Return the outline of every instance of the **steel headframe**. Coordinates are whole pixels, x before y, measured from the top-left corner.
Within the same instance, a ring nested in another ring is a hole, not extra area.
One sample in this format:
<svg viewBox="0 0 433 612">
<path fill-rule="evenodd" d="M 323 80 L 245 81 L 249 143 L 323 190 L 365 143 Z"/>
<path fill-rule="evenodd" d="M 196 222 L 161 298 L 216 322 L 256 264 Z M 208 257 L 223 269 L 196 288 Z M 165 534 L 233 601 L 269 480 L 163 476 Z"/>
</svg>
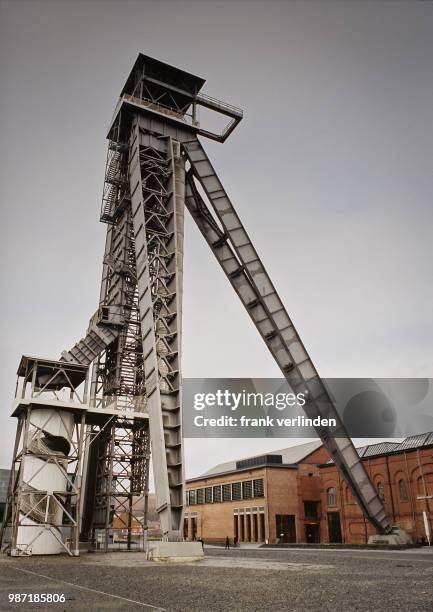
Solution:
<svg viewBox="0 0 433 612">
<path fill-rule="evenodd" d="M 198 139 L 200 135 L 223 143 L 242 118 L 242 110 L 200 93 L 204 79 L 139 53 L 119 98 L 108 133 L 109 140 L 101 219 L 107 226 L 99 308 L 91 320 L 86 336 L 69 351 L 63 353 L 63 359 L 86 364 L 93 362 L 92 401 L 106 405 L 113 401 L 148 411 L 157 504 L 164 539 L 174 540 L 183 538 L 184 473 L 182 435 L 181 363 L 184 207 L 187 207 L 293 391 L 306 393 L 308 400 L 305 410 L 308 416 L 334 417 L 337 421 L 337 431 L 321 426 L 317 431 L 367 517 L 380 532 L 390 529 L 383 506 L 345 429 L 336 409 L 216 173 Z M 131 444 L 126 446 L 121 461 L 111 450 L 117 435 L 114 429 L 104 431 L 96 445 L 86 453 L 86 500 L 83 519 L 84 531 L 103 523 L 108 534 L 117 507 L 111 482 L 116 478 L 115 464 L 128 464 L 128 479 L 132 483 L 134 432 L 132 427 Z M 221 134 L 204 129 L 197 120 L 198 105 L 229 117 L 230 121 Z M 143 451 L 140 473 L 148 472 L 148 453 Z M 199 195 L 199 185 L 208 202 Z M 122 423 L 116 422 L 112 426 L 122 428 Z M 143 494 L 148 484 L 143 480 Z"/>
</svg>

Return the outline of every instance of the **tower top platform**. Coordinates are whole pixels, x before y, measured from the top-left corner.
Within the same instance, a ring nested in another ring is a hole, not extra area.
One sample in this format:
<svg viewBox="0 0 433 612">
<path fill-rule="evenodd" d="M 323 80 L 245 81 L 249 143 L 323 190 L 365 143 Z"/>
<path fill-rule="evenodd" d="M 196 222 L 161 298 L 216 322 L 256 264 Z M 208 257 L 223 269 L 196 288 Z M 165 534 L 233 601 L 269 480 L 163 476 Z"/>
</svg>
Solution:
<svg viewBox="0 0 433 612">
<path fill-rule="evenodd" d="M 169 90 L 174 102 L 180 107 L 191 101 L 197 94 L 205 83 L 205 79 L 192 74 L 149 56 L 139 53 L 137 58 L 125 83 L 120 95 L 128 94 L 131 95 L 136 95 L 135 88 L 137 83 L 142 79 L 147 83 L 152 85 L 152 92 L 159 86 L 164 90 Z"/>
<path fill-rule="evenodd" d="M 153 126 L 157 131 L 161 128 L 165 134 L 164 124 L 169 124 L 187 135 L 191 133 L 198 134 L 223 143 L 242 119 L 244 111 L 234 106 L 200 92 L 206 80 L 144 54 L 139 53 L 120 94 L 108 132 L 108 138 L 113 141 L 124 143 L 128 137 L 133 116 L 138 114 L 156 119 L 159 127 Z M 197 115 L 197 107 L 203 107 L 225 117 L 229 120 L 220 133 L 216 133 L 200 126 Z"/>
</svg>

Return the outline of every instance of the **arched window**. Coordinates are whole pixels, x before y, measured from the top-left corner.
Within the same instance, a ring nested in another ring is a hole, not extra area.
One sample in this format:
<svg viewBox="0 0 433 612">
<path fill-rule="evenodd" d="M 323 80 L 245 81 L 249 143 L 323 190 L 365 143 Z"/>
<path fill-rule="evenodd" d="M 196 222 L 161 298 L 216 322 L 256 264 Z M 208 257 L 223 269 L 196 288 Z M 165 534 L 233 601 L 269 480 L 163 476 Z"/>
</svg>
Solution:
<svg viewBox="0 0 433 612">
<path fill-rule="evenodd" d="M 418 495 L 423 496 L 427 495 L 428 496 L 433 495 L 433 472 L 425 472 L 417 478 L 417 491 Z"/>
<path fill-rule="evenodd" d="M 377 492 L 379 497 L 383 502 L 384 500 L 384 486 L 382 482 L 378 482 L 377 487 Z"/>
<path fill-rule="evenodd" d="M 328 506 L 335 506 L 337 505 L 337 501 L 336 490 L 334 487 L 332 487 L 327 490 L 327 500 Z"/>
<path fill-rule="evenodd" d="M 402 502 L 408 501 L 408 493 L 406 481 L 402 479 L 400 479 L 398 483 L 399 489 L 399 493 L 400 501 L 404 501 Z"/>
</svg>

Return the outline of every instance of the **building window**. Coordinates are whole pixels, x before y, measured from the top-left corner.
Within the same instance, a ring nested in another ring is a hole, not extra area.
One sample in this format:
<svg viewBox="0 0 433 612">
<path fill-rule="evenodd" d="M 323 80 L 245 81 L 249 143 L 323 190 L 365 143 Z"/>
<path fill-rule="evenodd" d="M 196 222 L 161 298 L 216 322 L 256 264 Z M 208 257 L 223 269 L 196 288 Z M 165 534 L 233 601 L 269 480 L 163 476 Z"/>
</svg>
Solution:
<svg viewBox="0 0 433 612">
<path fill-rule="evenodd" d="M 204 502 L 204 490 L 205 489 L 201 488 L 196 491 L 196 503 L 199 504 L 203 504 Z"/>
<path fill-rule="evenodd" d="M 378 482 L 377 487 L 377 492 L 379 497 L 383 502 L 385 498 L 384 493 L 384 486 L 382 482 Z"/>
<path fill-rule="evenodd" d="M 196 503 L 196 490 L 190 490 L 189 493 L 189 505 L 195 505 Z"/>
<path fill-rule="evenodd" d="M 255 479 L 253 482 L 254 498 L 264 497 L 264 489 L 263 478 L 259 478 L 261 479 Z"/>
<path fill-rule="evenodd" d="M 337 504 L 337 498 L 336 491 L 335 487 L 330 487 L 327 491 L 327 500 L 328 506 L 336 506 Z"/>
<path fill-rule="evenodd" d="M 222 489 L 221 485 L 219 485 L 213 487 L 213 499 L 214 503 L 223 501 L 222 500 Z"/>
<path fill-rule="evenodd" d="M 427 471 L 420 475 L 417 479 L 417 489 L 418 495 L 423 496 L 421 497 L 433 495 L 433 471 Z M 429 469 L 428 464 L 426 466 L 427 470 Z"/>
<path fill-rule="evenodd" d="M 252 497 L 252 481 L 245 481 L 243 482 L 242 483 L 242 498 L 245 499 L 251 499 Z"/>
<path fill-rule="evenodd" d="M 231 501 L 231 484 L 224 484 L 222 487 L 223 502 L 224 501 Z"/>
<path fill-rule="evenodd" d="M 400 501 L 404 501 L 402 502 L 408 501 L 408 494 L 407 485 L 405 481 L 406 480 L 401 479 L 398 484 L 399 486 L 399 493 Z"/>
<path fill-rule="evenodd" d="M 239 482 L 237 482 L 232 484 L 232 500 L 241 500 L 242 498 L 241 483 Z"/>
<path fill-rule="evenodd" d="M 205 503 L 212 503 L 212 487 L 206 487 L 205 490 Z"/>
<path fill-rule="evenodd" d="M 314 519 L 318 518 L 318 502 L 312 501 L 305 501 L 304 504 L 304 514 L 306 518 Z"/>
</svg>

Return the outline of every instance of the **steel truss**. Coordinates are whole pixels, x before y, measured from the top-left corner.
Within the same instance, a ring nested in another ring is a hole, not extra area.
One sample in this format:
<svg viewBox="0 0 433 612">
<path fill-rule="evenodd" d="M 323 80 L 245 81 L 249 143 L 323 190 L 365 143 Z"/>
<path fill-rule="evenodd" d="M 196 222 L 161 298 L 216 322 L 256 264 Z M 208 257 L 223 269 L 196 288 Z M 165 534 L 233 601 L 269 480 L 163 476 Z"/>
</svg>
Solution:
<svg viewBox="0 0 433 612">
<path fill-rule="evenodd" d="M 133 228 L 129 195 L 129 187 L 126 181 L 127 161 L 127 148 L 121 143 L 109 142 L 103 200 L 103 211 L 115 208 L 116 216 L 108 226 L 101 287 L 99 315 L 100 323 L 110 326 L 116 337 L 95 360 L 92 374 L 91 397 L 92 406 L 105 408 L 111 406 L 130 412 L 144 412 L 146 408 L 142 345 L 141 341 Z M 116 417 L 103 427 L 93 426 L 87 451 L 88 478 L 82 534 L 83 539 L 90 539 L 107 550 L 111 539 L 126 542 L 127 550 L 138 544 L 142 549 L 147 528 L 148 479 L 150 455 L 150 440 L 147 420 L 141 420 Z M 140 539 L 133 537 L 138 531 Z"/>
<path fill-rule="evenodd" d="M 92 527 L 92 541 L 99 541 L 98 534 L 102 533 L 102 542 L 104 550 L 108 550 L 111 535 L 114 541 L 126 542 L 128 551 L 134 542 L 136 548 L 143 548 L 145 544 L 145 531 L 147 524 L 148 471 L 150 455 L 148 428 L 146 422 L 140 422 L 136 420 L 117 418 L 112 425 L 104 429 L 96 442 L 97 448 L 97 465 Z M 138 532 L 140 537 L 137 541 L 132 535 Z"/>
</svg>

